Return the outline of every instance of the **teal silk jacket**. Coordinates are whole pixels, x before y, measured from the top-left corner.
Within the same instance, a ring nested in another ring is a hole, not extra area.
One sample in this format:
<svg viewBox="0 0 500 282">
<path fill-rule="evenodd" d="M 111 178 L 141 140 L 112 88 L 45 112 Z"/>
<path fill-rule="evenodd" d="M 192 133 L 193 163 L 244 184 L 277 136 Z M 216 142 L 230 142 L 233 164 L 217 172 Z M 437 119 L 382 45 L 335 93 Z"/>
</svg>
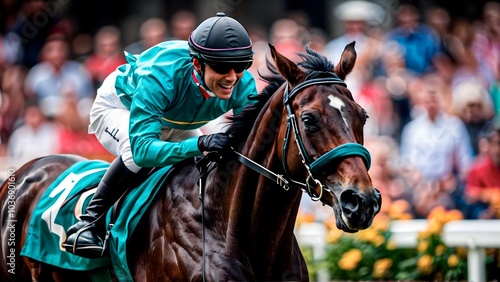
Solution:
<svg viewBox="0 0 500 282">
<path fill-rule="evenodd" d="M 160 167 L 173 164 L 187 158 L 202 155 L 197 146 L 198 136 L 179 142 L 160 141 L 162 127 L 184 130 L 197 129 L 232 109 L 234 113 L 240 113 L 249 102 L 248 96 L 257 94 L 255 80 L 247 70 L 233 90 L 231 98 L 227 100 L 223 100 L 216 97 L 205 98 L 192 77 L 194 69 L 189 53 L 187 41 L 174 40 L 163 42 L 150 48 L 139 55 L 126 54 L 127 64 L 120 66 L 115 85 L 119 97 L 122 102 L 130 111 L 130 122 L 129 133 L 132 153 L 136 164 L 142 167 Z"/>
</svg>

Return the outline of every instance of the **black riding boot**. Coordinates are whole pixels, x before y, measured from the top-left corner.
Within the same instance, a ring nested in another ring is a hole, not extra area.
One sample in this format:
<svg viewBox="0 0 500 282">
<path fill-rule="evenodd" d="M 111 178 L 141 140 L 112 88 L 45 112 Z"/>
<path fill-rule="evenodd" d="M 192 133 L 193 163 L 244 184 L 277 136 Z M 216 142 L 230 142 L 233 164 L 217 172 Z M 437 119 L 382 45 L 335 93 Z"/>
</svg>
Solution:
<svg viewBox="0 0 500 282">
<path fill-rule="evenodd" d="M 63 246 L 67 251 L 80 256 L 88 258 L 97 258 L 103 256 L 105 249 L 105 243 L 102 237 L 97 234 L 96 225 L 105 218 L 105 214 L 126 191 L 127 189 L 135 187 L 144 174 L 142 173 L 135 173 L 129 170 L 124 164 L 121 157 L 117 157 L 110 165 L 98 186 L 96 191 L 86 210 L 86 214 L 81 215 L 80 221 L 69 228 L 67 232 L 67 239 Z"/>
</svg>

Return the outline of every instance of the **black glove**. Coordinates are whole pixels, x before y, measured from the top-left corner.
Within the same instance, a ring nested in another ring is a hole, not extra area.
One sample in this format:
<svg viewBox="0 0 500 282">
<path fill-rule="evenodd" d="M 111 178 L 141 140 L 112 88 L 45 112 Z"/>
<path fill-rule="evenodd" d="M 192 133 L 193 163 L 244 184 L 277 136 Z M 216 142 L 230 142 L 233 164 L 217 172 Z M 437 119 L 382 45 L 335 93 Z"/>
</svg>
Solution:
<svg viewBox="0 0 500 282">
<path fill-rule="evenodd" d="M 199 137 L 198 142 L 198 149 L 202 152 L 208 152 L 212 151 L 221 152 L 227 152 L 231 148 L 229 136 L 225 133 L 214 133 L 216 134 L 207 135 L 203 135 Z"/>
</svg>

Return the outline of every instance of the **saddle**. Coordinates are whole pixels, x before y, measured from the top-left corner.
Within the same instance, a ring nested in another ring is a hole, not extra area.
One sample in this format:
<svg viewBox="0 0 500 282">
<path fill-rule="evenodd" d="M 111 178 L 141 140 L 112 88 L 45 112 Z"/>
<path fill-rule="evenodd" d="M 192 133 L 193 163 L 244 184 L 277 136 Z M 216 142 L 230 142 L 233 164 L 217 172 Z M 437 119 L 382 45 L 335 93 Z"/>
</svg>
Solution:
<svg viewBox="0 0 500 282">
<path fill-rule="evenodd" d="M 90 259 L 77 256 L 65 251 L 61 244 L 66 240 L 66 230 L 77 221 L 78 217 L 85 212 L 86 208 L 109 164 L 101 161 L 92 160 L 78 162 L 73 165 L 56 179 L 46 190 L 32 213 L 25 243 L 21 251 L 21 255 L 63 269 L 83 271 L 92 271 L 112 266 L 119 281 L 133 281 L 127 263 L 127 246 L 128 240 L 160 189 L 171 173 L 172 166 L 154 169 L 143 183 L 134 189 L 129 190 L 115 205 L 108 213 L 106 217 L 106 226 L 112 226 L 112 228 L 103 227 L 103 233 L 108 229 L 109 251 L 106 257 Z"/>
</svg>

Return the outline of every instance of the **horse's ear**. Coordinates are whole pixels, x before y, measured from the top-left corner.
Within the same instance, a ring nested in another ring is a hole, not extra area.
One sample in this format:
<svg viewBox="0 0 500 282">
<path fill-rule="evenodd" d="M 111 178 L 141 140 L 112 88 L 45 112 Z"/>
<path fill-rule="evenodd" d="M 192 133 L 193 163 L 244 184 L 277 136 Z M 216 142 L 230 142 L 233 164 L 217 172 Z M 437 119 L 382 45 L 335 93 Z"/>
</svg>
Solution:
<svg viewBox="0 0 500 282">
<path fill-rule="evenodd" d="M 356 59 L 357 55 L 354 47 L 355 45 L 355 41 L 354 41 L 347 45 L 346 46 L 341 56 L 339 63 L 335 66 L 334 71 L 343 81 L 347 75 L 351 72 L 355 64 Z"/>
<path fill-rule="evenodd" d="M 305 75 L 305 71 L 304 73 L 295 63 L 279 53 L 273 45 L 269 43 L 270 48 L 272 57 L 275 63 L 280 74 L 288 81 L 293 85 L 296 85 L 300 80 L 301 82 Z"/>
</svg>

